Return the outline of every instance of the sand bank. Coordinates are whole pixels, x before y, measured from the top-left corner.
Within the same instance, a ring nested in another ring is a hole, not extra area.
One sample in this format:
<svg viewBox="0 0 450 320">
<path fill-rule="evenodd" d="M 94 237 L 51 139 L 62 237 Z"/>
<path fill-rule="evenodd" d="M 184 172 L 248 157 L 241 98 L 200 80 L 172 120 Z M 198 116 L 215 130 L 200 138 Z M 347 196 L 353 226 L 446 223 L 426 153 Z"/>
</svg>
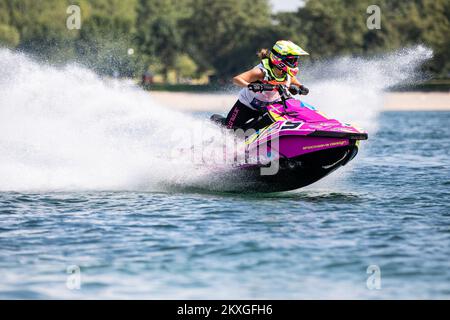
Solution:
<svg viewBox="0 0 450 320">
<path fill-rule="evenodd" d="M 441 110 L 445 110 L 450 111 L 450 92 L 394 92 L 392 93 L 387 93 L 385 97 L 384 108 L 385 110 L 402 111 L 414 111 Z"/>
</svg>

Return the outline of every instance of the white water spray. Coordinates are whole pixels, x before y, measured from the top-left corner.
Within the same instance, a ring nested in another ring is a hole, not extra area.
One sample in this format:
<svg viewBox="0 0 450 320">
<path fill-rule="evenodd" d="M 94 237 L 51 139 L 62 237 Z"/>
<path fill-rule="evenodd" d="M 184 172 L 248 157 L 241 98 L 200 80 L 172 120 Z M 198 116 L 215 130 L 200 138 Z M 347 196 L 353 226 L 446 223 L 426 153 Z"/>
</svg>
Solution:
<svg viewBox="0 0 450 320">
<path fill-rule="evenodd" d="M 377 128 L 376 118 L 383 107 L 383 100 L 384 91 L 390 87 L 399 84 L 411 84 L 421 79 L 421 73 L 417 70 L 424 62 L 432 57 L 432 50 L 420 45 L 415 47 L 396 51 L 396 52 L 371 58 L 360 58 L 344 57 L 319 63 L 304 71 L 306 77 L 305 81 L 311 89 L 310 94 L 302 99 L 317 107 L 331 117 L 343 121 L 353 123 L 362 127 L 373 134 Z"/>
<path fill-rule="evenodd" d="M 385 90 L 395 85 L 402 84 L 412 84 L 422 79 L 423 75 L 419 71 L 420 66 L 426 61 L 432 58 L 433 51 L 423 46 L 419 45 L 414 47 L 402 49 L 392 53 L 370 58 L 364 58 L 344 57 L 322 62 L 317 64 L 305 71 L 306 82 L 311 89 L 310 95 L 302 99 L 319 108 L 329 116 L 364 129 L 369 133 L 369 141 L 362 142 L 359 154 L 356 159 L 319 182 L 312 185 L 309 189 L 343 190 L 342 179 L 363 156 L 366 145 L 371 143 L 371 139 L 378 129 L 378 116 L 383 108 Z"/>
<path fill-rule="evenodd" d="M 181 129 L 188 131 L 199 125 L 200 121 L 183 114 L 159 107 L 148 94 L 128 82 L 103 80 L 92 72 L 76 65 L 70 65 L 61 69 L 40 65 L 23 55 L 6 50 L 0 50 L 0 190 L 6 191 L 39 190 L 113 190 L 158 189 L 163 182 L 186 180 L 191 169 L 188 162 L 184 167 L 174 167 L 166 161 L 174 144 L 172 132 Z"/>
<path fill-rule="evenodd" d="M 72 190 L 160 190 L 162 185 L 173 183 L 198 184 L 199 178 L 206 171 L 199 171 L 188 161 L 180 161 L 175 165 L 166 158 L 182 141 L 173 141 L 174 134 L 183 140 L 183 133 L 205 124 L 188 115 L 168 110 L 157 105 L 147 93 L 125 81 L 105 81 L 87 69 L 74 65 L 58 68 L 37 63 L 24 55 L 1 49 L 0 54 L 0 191 L 44 190 L 49 191 Z M 370 130 L 382 103 L 381 93 L 384 88 L 413 77 L 416 69 L 422 62 L 431 57 L 431 51 L 421 46 L 372 60 L 345 58 L 316 66 L 304 73 L 314 75 L 308 83 L 313 92 L 305 100 L 334 117 L 355 122 Z M 209 128 L 211 137 L 219 133 Z M 191 140 L 186 136 L 186 146 Z"/>
</svg>

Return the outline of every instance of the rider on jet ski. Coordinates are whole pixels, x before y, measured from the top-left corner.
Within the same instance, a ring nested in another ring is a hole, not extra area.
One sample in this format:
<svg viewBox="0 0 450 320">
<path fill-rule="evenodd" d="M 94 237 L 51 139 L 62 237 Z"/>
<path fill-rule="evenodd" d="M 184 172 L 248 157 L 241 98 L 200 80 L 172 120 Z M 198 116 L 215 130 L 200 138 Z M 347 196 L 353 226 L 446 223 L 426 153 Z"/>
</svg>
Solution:
<svg viewBox="0 0 450 320">
<path fill-rule="evenodd" d="M 227 128 L 232 129 L 243 128 L 246 123 L 250 120 L 258 117 L 264 110 L 266 106 L 274 103 L 280 100 L 280 96 L 279 92 L 275 90 L 271 91 L 264 90 L 267 86 L 282 85 L 286 86 L 289 90 L 291 94 L 308 94 L 309 90 L 301 84 L 295 77 L 298 72 L 299 58 L 303 55 L 309 55 L 302 48 L 290 41 L 285 40 L 281 40 L 276 42 L 271 50 L 266 49 L 262 49 L 258 55 L 261 59 L 261 63 L 252 69 L 245 72 L 233 78 L 233 82 L 243 88 L 240 92 L 238 100 L 228 114 L 225 124 Z"/>
</svg>

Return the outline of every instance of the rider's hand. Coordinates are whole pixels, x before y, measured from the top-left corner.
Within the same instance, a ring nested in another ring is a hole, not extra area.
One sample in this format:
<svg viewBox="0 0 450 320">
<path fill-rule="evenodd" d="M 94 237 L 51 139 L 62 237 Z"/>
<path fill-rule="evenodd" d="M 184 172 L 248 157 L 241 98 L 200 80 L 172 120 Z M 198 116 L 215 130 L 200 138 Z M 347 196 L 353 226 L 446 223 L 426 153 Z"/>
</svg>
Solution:
<svg viewBox="0 0 450 320">
<path fill-rule="evenodd" d="M 307 95 L 309 93 L 309 89 L 302 85 L 299 87 L 299 93 L 302 95 Z"/>
<path fill-rule="evenodd" d="M 263 84 L 261 83 L 251 83 L 247 85 L 248 89 L 254 92 L 262 92 L 263 90 Z"/>
<path fill-rule="evenodd" d="M 274 86 L 270 84 L 256 83 L 251 83 L 247 86 L 248 88 L 248 89 L 254 92 L 257 92 L 270 91 L 274 90 Z"/>
<path fill-rule="evenodd" d="M 289 91 L 292 95 L 296 95 L 300 93 L 300 87 L 296 85 L 293 84 L 289 86 Z"/>
<path fill-rule="evenodd" d="M 302 85 L 298 86 L 293 84 L 289 86 L 289 91 L 292 95 L 296 95 L 298 94 L 303 95 L 307 95 L 309 93 L 309 89 Z"/>
</svg>

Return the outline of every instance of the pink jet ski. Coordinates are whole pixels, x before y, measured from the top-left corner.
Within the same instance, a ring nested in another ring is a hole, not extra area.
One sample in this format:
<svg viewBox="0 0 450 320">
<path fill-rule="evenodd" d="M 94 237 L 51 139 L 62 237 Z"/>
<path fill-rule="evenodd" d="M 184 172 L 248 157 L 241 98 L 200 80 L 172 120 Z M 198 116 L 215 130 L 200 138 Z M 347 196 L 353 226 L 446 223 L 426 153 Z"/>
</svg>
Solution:
<svg viewBox="0 0 450 320">
<path fill-rule="evenodd" d="M 273 192 L 293 190 L 309 185 L 321 179 L 340 167 L 346 164 L 355 157 L 358 151 L 359 141 L 368 139 L 367 133 L 348 124 L 342 123 L 335 119 L 329 119 L 309 104 L 292 98 L 285 86 L 279 85 L 272 88 L 266 86 L 266 90 L 278 90 L 281 97 L 281 102 L 267 106 L 267 110 L 259 117 L 250 121 L 245 127 L 255 129 L 254 133 L 244 137 L 248 155 L 257 154 L 260 160 L 238 165 L 226 175 L 221 175 L 220 179 L 221 185 L 230 185 L 229 191 L 242 192 Z M 222 125 L 225 125 L 225 118 L 219 115 L 212 115 L 211 120 Z M 262 168 L 266 168 L 266 173 L 263 173 Z M 264 150 L 262 156 L 260 150 Z"/>
</svg>

